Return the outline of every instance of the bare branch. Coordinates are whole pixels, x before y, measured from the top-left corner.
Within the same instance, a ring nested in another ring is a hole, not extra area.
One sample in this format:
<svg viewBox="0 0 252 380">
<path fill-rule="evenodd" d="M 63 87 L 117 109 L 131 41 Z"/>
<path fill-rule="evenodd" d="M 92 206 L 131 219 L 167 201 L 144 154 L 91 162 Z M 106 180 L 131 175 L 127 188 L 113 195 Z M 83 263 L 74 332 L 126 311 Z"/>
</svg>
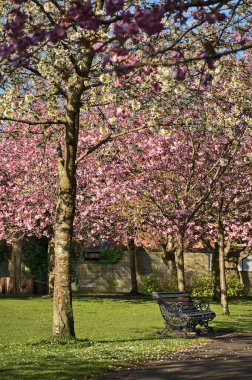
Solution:
<svg viewBox="0 0 252 380">
<path fill-rule="evenodd" d="M 19 123 L 31 125 L 53 125 L 66 124 L 66 122 L 64 119 L 48 120 L 35 120 L 21 119 L 17 119 L 9 117 L 4 117 L 0 116 L 0 120 L 3 121 L 7 121 Z"/>
<path fill-rule="evenodd" d="M 185 64 L 193 62 L 197 62 L 206 60 L 211 59 L 216 60 L 222 57 L 226 56 L 251 49 L 252 49 L 252 44 L 250 43 L 251 44 L 241 46 L 236 48 L 227 50 L 223 50 L 223 51 L 210 54 L 207 54 L 186 59 L 177 60 L 173 62 L 166 62 L 168 63 L 146 61 L 146 62 L 136 64 L 127 66 L 127 69 L 131 69 L 145 67 L 145 66 L 162 67 L 170 67 L 177 66 L 181 64 Z M 163 52 L 161 51 L 156 53 L 156 56 Z M 120 70 L 120 66 L 118 69 Z M 125 69 L 125 67 L 122 68 Z"/>
<path fill-rule="evenodd" d="M 76 165 L 82 160 L 89 155 L 95 151 L 99 148 L 104 145 L 110 141 L 114 140 L 119 137 L 121 137 L 128 134 L 137 132 L 144 129 L 149 128 L 146 126 L 142 126 L 140 127 L 139 127 L 121 132 L 116 134 L 109 134 L 104 138 L 101 140 L 96 144 L 91 147 L 84 153 L 78 157 L 76 161 Z"/>
</svg>

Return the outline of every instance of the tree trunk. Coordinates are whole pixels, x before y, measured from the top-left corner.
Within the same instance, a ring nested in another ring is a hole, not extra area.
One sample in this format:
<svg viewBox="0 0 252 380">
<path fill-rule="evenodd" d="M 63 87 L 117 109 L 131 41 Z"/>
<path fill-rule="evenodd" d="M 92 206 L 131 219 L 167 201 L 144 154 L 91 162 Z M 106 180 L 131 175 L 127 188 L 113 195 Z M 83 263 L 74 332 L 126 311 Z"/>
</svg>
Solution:
<svg viewBox="0 0 252 380">
<path fill-rule="evenodd" d="M 75 337 L 72 303 L 71 280 L 70 272 L 71 252 L 71 248 L 73 233 L 73 225 L 75 212 L 76 190 L 76 159 L 79 129 L 79 118 L 80 100 L 84 87 L 84 80 L 75 75 L 69 81 L 69 92 L 67 108 L 67 121 L 65 127 L 65 142 L 64 159 L 63 157 L 60 143 L 58 143 L 58 163 L 59 185 L 59 191 L 56 210 L 56 217 L 54 233 L 55 241 L 54 249 L 55 257 L 54 282 L 53 313 L 53 335 L 62 338 L 70 339 Z"/>
<path fill-rule="evenodd" d="M 225 249 L 224 236 L 224 232 L 222 222 L 219 217 L 218 228 L 218 236 L 219 254 L 219 258 L 220 278 L 220 284 L 221 298 L 222 314 L 225 315 L 230 315 L 228 303 L 227 288 L 226 282 L 225 263 Z"/>
<path fill-rule="evenodd" d="M 59 196 L 57 207 L 57 213 L 55 231 L 55 259 L 54 282 L 54 294 L 53 301 L 54 299 L 53 314 L 53 335 L 63 338 L 71 338 L 75 336 L 74 329 L 74 324 L 72 306 L 71 281 L 70 274 L 70 260 L 72 236 L 73 230 L 72 230 L 74 207 L 74 200 L 75 202 L 74 194 L 68 193 L 64 190 Z"/>
<path fill-rule="evenodd" d="M 215 300 L 219 300 L 220 298 L 220 275 L 219 256 L 219 247 L 217 242 L 215 246 L 215 247 L 212 251 L 212 273 L 213 291 L 213 299 Z"/>
<path fill-rule="evenodd" d="M 8 292 L 15 294 L 19 294 L 20 292 L 21 271 L 22 256 L 23 242 L 23 238 L 21 238 L 14 241 L 13 240 L 11 253 L 10 274 L 10 282 Z"/>
<path fill-rule="evenodd" d="M 238 267 L 241 260 L 248 257 L 252 252 L 252 247 L 248 246 L 236 245 L 237 246 L 233 245 L 230 244 L 230 249 L 226 255 L 226 263 L 228 264 L 228 268 L 231 269 L 232 273 L 238 278 L 241 284 L 241 285 L 245 286 L 244 282 L 243 281 L 242 270 L 240 273 Z"/>
<path fill-rule="evenodd" d="M 175 250 L 176 252 L 174 241 L 172 237 L 172 236 L 169 235 L 167 239 L 167 243 L 161 244 L 162 249 L 163 253 L 163 260 L 166 265 L 168 268 L 169 276 L 172 278 L 176 278 L 177 274 L 176 265 L 175 254 Z"/>
<path fill-rule="evenodd" d="M 176 251 L 176 262 L 177 274 L 178 290 L 180 291 L 184 291 L 185 289 L 185 280 L 184 261 L 184 254 L 183 239 L 181 238 L 178 244 Z"/>
<path fill-rule="evenodd" d="M 54 250 L 54 243 L 53 239 L 50 239 L 48 243 L 48 289 L 49 295 L 53 295 L 54 283 L 54 263 L 55 259 Z"/>
<path fill-rule="evenodd" d="M 134 242 L 134 239 L 128 239 L 127 246 L 129 254 L 130 260 L 130 264 L 131 282 L 131 286 L 132 288 L 130 293 L 136 295 L 138 294 L 138 287 L 136 269 L 136 250 Z"/>
<path fill-rule="evenodd" d="M 168 267 L 169 275 L 171 278 L 175 278 L 177 274 L 176 263 L 175 257 L 175 253 L 176 252 L 172 251 L 173 252 L 165 250 L 164 252 L 165 262 L 166 263 Z"/>
</svg>

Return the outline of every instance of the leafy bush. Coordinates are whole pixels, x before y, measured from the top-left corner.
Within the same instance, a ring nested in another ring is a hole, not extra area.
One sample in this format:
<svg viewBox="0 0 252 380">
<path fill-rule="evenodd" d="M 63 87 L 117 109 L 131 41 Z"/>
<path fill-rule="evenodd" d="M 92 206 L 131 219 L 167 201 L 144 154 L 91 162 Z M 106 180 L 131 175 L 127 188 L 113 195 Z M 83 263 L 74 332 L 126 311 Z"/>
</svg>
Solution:
<svg viewBox="0 0 252 380">
<path fill-rule="evenodd" d="M 111 263 L 115 263 L 119 261 L 122 257 L 123 255 L 123 251 L 119 248 L 106 248 L 102 250 L 101 254 L 100 261 Z"/>
<path fill-rule="evenodd" d="M 213 295 L 213 287 L 212 280 L 210 275 L 200 275 L 198 276 L 193 276 L 190 281 L 188 285 L 188 289 L 192 295 L 192 296 L 197 297 L 212 297 Z M 229 297 L 236 296 L 244 295 L 245 293 L 244 287 L 241 284 L 239 278 L 238 278 L 234 275 L 230 273 L 226 273 L 227 290 L 227 294 Z"/>
<path fill-rule="evenodd" d="M 244 287 L 244 295 L 249 296 L 247 297 L 252 297 L 252 287 L 251 289 L 250 285 L 248 285 Z"/>
<path fill-rule="evenodd" d="M 113 277 L 109 277 L 107 280 L 108 288 L 109 288 L 109 292 L 113 293 L 115 292 L 118 285 L 118 281 Z"/>
<path fill-rule="evenodd" d="M 227 295 L 232 297 L 233 296 L 237 296 L 244 295 L 245 293 L 244 287 L 240 282 L 239 278 L 233 274 L 231 273 L 227 273 L 226 279 L 227 283 Z"/>
<path fill-rule="evenodd" d="M 193 276 L 190 281 L 188 285 L 188 289 L 193 297 L 212 297 L 213 295 L 213 286 L 211 276 L 207 275 L 199 275 L 197 276 Z"/>
<path fill-rule="evenodd" d="M 153 273 L 143 276 L 142 281 L 142 292 L 147 295 L 152 293 L 153 292 L 160 291 L 161 288 L 160 279 L 158 275 L 154 273 Z"/>
<path fill-rule="evenodd" d="M 161 286 L 161 290 L 164 291 L 177 291 L 177 278 L 174 276 L 168 276 L 166 277 L 162 277 L 160 281 Z"/>
</svg>

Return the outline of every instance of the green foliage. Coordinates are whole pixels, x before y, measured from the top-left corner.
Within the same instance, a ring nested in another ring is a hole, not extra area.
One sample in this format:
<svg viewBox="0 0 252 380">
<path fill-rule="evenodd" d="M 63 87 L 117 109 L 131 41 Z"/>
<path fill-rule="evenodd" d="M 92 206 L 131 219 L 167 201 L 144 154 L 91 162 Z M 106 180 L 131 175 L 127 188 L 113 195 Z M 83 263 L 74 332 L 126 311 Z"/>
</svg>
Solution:
<svg viewBox="0 0 252 380">
<path fill-rule="evenodd" d="M 142 277 L 142 292 L 147 295 L 153 293 L 151 292 L 160 291 L 177 291 L 177 278 L 173 276 L 174 277 L 166 276 L 168 277 L 163 277 L 159 275 L 156 273 L 152 273 Z"/>
<path fill-rule="evenodd" d="M 161 289 L 160 277 L 156 274 L 155 273 L 151 273 L 142 277 L 142 292 L 147 295 L 152 293 L 153 292 L 160 291 Z"/>
<path fill-rule="evenodd" d="M 5 240 L 0 240 L 0 263 L 3 262 L 7 261 L 8 259 L 8 257 L 9 249 Z"/>
<path fill-rule="evenodd" d="M 108 288 L 109 286 L 109 291 L 113 293 L 115 292 L 118 285 L 118 281 L 113 277 L 109 277 L 107 280 Z"/>
<path fill-rule="evenodd" d="M 71 252 L 71 257 L 73 261 L 82 261 L 84 259 L 86 250 L 84 243 L 79 241 L 74 240 L 72 241 Z"/>
<path fill-rule="evenodd" d="M 47 263 L 47 253 L 48 243 L 46 238 L 28 237 L 24 238 L 23 253 L 23 264 L 27 273 L 33 278 L 37 280 L 43 281 L 47 281 L 47 274 L 48 270 Z"/>
<path fill-rule="evenodd" d="M 245 294 L 245 290 L 243 286 L 240 282 L 240 280 L 238 277 L 231 273 L 227 273 L 226 279 L 227 283 L 227 295 L 230 297 L 243 295 Z"/>
<path fill-rule="evenodd" d="M 160 279 L 161 289 L 163 291 L 177 291 L 177 278 L 174 276 L 166 276 L 168 277 L 163 277 Z"/>
<path fill-rule="evenodd" d="M 187 288 L 193 297 L 212 297 L 213 295 L 213 288 L 212 279 L 210 275 L 204 274 L 206 275 L 203 275 L 193 276 L 189 282 Z"/>
<path fill-rule="evenodd" d="M 111 263 L 115 263 L 117 262 L 122 258 L 123 254 L 123 250 L 122 250 L 119 248 L 106 248 L 102 250 L 101 254 L 100 261 Z"/>
<path fill-rule="evenodd" d="M 244 292 L 246 296 L 252 297 L 252 289 L 249 285 L 244 288 Z"/>
<path fill-rule="evenodd" d="M 199 275 L 197 276 L 193 276 L 189 282 L 187 287 L 189 292 L 195 297 L 212 297 L 213 295 L 213 288 L 212 279 L 210 275 Z M 241 285 L 240 280 L 236 276 L 231 273 L 227 273 L 226 275 L 227 291 L 227 295 L 230 297 L 238 296 L 243 295 L 245 294 L 245 290 L 243 286 Z"/>
</svg>

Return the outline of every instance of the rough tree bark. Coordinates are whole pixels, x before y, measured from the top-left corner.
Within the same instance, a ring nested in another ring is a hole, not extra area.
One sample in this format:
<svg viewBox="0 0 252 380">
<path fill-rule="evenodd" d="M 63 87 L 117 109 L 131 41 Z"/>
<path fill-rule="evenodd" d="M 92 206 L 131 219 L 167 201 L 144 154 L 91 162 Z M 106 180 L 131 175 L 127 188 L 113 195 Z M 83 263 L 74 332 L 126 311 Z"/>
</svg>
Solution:
<svg viewBox="0 0 252 380">
<path fill-rule="evenodd" d="M 221 219 L 221 215 L 219 215 L 218 222 L 218 236 L 219 256 L 220 280 L 221 301 L 222 310 L 222 314 L 225 315 L 229 315 L 230 313 L 228 304 L 227 287 L 226 283 L 225 262 L 225 248 L 224 233 L 223 224 Z"/>
<path fill-rule="evenodd" d="M 66 110 L 67 114 L 65 128 L 65 142 L 64 157 L 63 157 L 60 144 L 58 146 L 58 161 L 59 191 L 56 209 L 56 218 L 54 232 L 54 251 L 55 257 L 54 280 L 53 313 L 53 335 L 58 337 L 70 339 L 75 337 L 72 303 L 71 280 L 70 274 L 71 252 L 71 248 L 73 233 L 73 225 L 75 213 L 76 193 L 76 159 L 78 142 L 80 117 L 81 97 L 85 90 L 85 80 L 89 75 L 95 53 L 88 50 L 86 55 L 82 57 L 81 62 L 82 69 L 80 75 L 76 73 L 71 76 L 68 81 L 67 104 Z M 96 2 L 96 11 L 102 10 L 105 1 L 101 0 Z"/>
<path fill-rule="evenodd" d="M 212 272 L 213 292 L 213 300 L 219 300 L 220 298 L 220 275 L 219 256 L 219 247 L 217 242 L 212 250 Z"/>
<path fill-rule="evenodd" d="M 69 92 L 67 108 L 67 119 L 65 127 L 65 141 L 64 158 L 62 153 L 60 143 L 58 146 L 58 164 L 59 186 L 59 192 L 57 202 L 55 227 L 54 231 L 55 237 L 55 244 L 54 249 L 55 257 L 53 311 L 53 336 L 70 339 L 75 337 L 72 303 L 71 280 L 70 272 L 71 248 L 73 233 L 73 224 L 75 212 L 76 190 L 76 159 L 79 129 L 79 119 L 80 99 L 84 89 L 84 80 L 76 75 L 69 80 Z"/>
<path fill-rule="evenodd" d="M 165 263 L 166 263 L 171 276 L 176 276 L 176 258 L 175 256 L 176 248 L 174 239 L 170 234 L 167 238 L 167 243 L 161 244 L 164 256 L 163 258 Z"/>
<path fill-rule="evenodd" d="M 239 272 L 238 267 L 240 261 L 248 257 L 252 252 L 252 247 L 243 245 L 236 244 L 238 245 L 231 245 L 229 251 L 226 256 L 226 265 L 227 263 L 229 269 L 231 269 L 234 274 L 240 281 L 243 286 L 247 285 L 243 283 L 243 279 L 242 272 Z"/>
<path fill-rule="evenodd" d="M 174 239 L 169 235 L 166 242 L 163 244 L 161 244 L 161 246 L 163 253 L 163 260 L 166 265 L 168 268 L 168 273 L 170 278 L 176 278 L 177 276 L 176 264 L 175 255 L 176 247 L 175 249 Z"/>
<path fill-rule="evenodd" d="M 202 238 L 201 238 L 204 245 L 208 252 L 212 255 L 211 272 L 212 276 L 213 294 L 213 300 L 220 300 L 220 275 L 219 256 L 219 247 L 218 242 L 215 242 L 214 247 L 208 239 Z"/>
<path fill-rule="evenodd" d="M 55 259 L 54 250 L 54 240 L 52 239 L 50 239 L 48 243 L 48 253 L 47 257 L 48 263 L 48 291 L 49 295 L 53 296 L 54 282 L 54 263 Z"/>
<path fill-rule="evenodd" d="M 131 292 L 129 293 L 136 295 L 138 294 L 138 287 L 136 269 L 136 249 L 134 241 L 134 239 L 130 238 L 127 242 L 127 247 L 129 254 L 130 260 L 130 264 L 131 282 Z"/>
<path fill-rule="evenodd" d="M 182 237 L 178 239 L 178 244 L 176 250 L 176 262 L 177 274 L 178 290 L 180 291 L 184 291 L 185 289 L 185 280 L 184 261 L 184 242 Z"/>
</svg>

